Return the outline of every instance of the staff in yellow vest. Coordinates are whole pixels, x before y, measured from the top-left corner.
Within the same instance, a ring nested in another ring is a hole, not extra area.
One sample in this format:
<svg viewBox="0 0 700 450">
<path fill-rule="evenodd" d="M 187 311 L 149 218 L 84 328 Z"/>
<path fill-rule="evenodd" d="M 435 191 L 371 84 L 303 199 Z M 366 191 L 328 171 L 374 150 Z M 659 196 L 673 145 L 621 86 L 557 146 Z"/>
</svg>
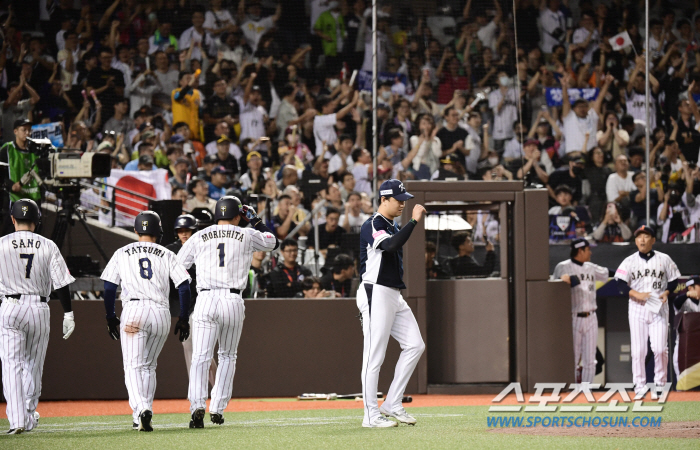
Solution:
<svg viewBox="0 0 700 450">
<path fill-rule="evenodd" d="M 183 122 L 187 123 L 192 134 L 191 138 L 198 141 L 202 140 L 200 125 L 199 111 L 202 98 L 201 92 L 193 87 L 198 83 L 199 69 L 194 75 L 187 71 L 181 71 L 179 77 L 179 84 L 180 88 L 176 89 L 172 92 L 172 105 L 173 123 Z"/>
</svg>

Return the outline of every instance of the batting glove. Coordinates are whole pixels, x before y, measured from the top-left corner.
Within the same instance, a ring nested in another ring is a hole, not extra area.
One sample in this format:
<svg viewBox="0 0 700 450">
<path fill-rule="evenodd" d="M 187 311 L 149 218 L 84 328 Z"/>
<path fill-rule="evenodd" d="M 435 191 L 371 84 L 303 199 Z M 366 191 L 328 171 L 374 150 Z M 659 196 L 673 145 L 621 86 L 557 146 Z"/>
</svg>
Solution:
<svg viewBox="0 0 700 450">
<path fill-rule="evenodd" d="M 256 219 L 258 218 L 257 214 L 254 208 L 250 206 L 246 205 L 241 205 L 240 209 L 240 213 L 245 217 L 248 222 L 252 222 Z"/>
<path fill-rule="evenodd" d="M 109 318 L 107 319 L 108 325 L 108 332 L 110 336 L 113 340 L 120 340 L 120 322 L 119 318 L 115 317 L 113 318 Z"/>
<path fill-rule="evenodd" d="M 64 313 L 63 328 L 63 338 L 68 339 L 73 332 L 75 328 L 74 314 L 71 310 L 71 312 Z"/>
<path fill-rule="evenodd" d="M 184 342 L 189 337 L 190 333 L 190 325 L 186 319 L 180 318 L 176 324 L 174 331 L 174 334 L 177 335 L 179 331 L 179 338 L 180 342 Z"/>
</svg>

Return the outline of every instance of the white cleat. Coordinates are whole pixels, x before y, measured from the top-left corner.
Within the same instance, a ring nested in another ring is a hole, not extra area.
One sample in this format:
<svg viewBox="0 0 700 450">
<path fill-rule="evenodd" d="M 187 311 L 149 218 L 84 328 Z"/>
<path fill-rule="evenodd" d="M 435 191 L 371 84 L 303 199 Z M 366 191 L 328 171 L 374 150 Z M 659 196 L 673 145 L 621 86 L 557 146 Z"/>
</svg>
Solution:
<svg viewBox="0 0 700 450">
<path fill-rule="evenodd" d="M 374 419 L 368 424 L 364 422 L 362 424 L 363 427 L 368 428 L 381 428 L 398 427 L 398 423 L 391 420 L 385 418 L 384 416 L 380 415 Z"/>
<path fill-rule="evenodd" d="M 401 423 L 412 425 L 416 425 L 416 419 L 407 413 L 404 408 L 400 408 L 400 409 L 394 412 L 389 412 L 381 408 L 379 412 L 388 417 L 392 417 L 396 419 Z"/>
</svg>

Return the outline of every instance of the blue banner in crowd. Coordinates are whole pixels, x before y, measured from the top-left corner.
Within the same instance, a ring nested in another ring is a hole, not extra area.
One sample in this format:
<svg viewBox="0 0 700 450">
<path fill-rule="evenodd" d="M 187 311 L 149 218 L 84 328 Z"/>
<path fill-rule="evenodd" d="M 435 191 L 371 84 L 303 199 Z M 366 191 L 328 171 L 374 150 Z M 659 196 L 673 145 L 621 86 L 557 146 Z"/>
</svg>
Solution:
<svg viewBox="0 0 700 450">
<path fill-rule="evenodd" d="M 357 77 L 358 90 L 363 91 L 372 91 L 372 72 L 368 71 L 360 70 Z M 379 86 L 382 82 L 389 81 L 393 84 L 397 78 L 405 85 L 408 85 L 406 75 L 396 73 L 380 72 L 378 76 L 378 84 Z"/>
<path fill-rule="evenodd" d="M 568 91 L 569 99 L 571 103 L 581 98 L 589 101 L 596 100 L 600 89 L 594 88 L 582 89 L 574 88 L 570 88 Z M 562 88 L 546 88 L 545 95 L 546 95 L 547 107 L 562 106 Z"/>
<path fill-rule="evenodd" d="M 35 139 L 48 138 L 56 148 L 60 148 L 64 147 L 62 131 L 62 122 L 55 122 L 53 123 L 33 125 L 31 131 L 31 138 Z"/>
</svg>

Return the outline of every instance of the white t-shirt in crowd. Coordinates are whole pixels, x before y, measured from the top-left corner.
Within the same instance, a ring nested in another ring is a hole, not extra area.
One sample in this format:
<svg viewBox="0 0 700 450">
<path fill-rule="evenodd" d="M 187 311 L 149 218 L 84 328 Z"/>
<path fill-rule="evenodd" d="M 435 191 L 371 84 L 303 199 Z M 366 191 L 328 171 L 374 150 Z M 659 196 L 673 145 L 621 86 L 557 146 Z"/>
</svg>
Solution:
<svg viewBox="0 0 700 450">
<path fill-rule="evenodd" d="M 334 145 L 338 139 L 337 134 L 334 127 L 337 122 L 336 113 L 316 116 L 314 119 L 313 129 L 316 145 L 316 156 L 320 156 L 323 152 L 323 141 L 325 141 L 328 146 Z"/>
<path fill-rule="evenodd" d="M 620 191 L 633 192 L 636 188 L 632 180 L 634 173 L 628 171 L 626 178 L 622 178 L 616 173 L 612 173 L 608 178 L 606 184 L 606 194 L 608 202 L 614 202 L 618 197 Z"/>
<path fill-rule="evenodd" d="M 495 90 L 489 94 L 489 107 L 493 110 L 494 116 L 494 123 L 492 136 L 494 140 L 499 140 L 508 139 L 514 136 L 513 123 L 517 120 L 518 112 L 517 106 L 518 104 L 518 95 L 515 88 L 510 88 L 506 91 L 504 104 L 499 113 L 498 106 L 503 99 L 503 95 L 499 89 Z"/>
<path fill-rule="evenodd" d="M 582 151 L 583 144 L 585 139 L 585 133 L 589 132 L 589 138 L 585 152 L 597 146 L 596 138 L 596 134 L 599 117 L 596 111 L 592 108 L 590 108 L 586 117 L 582 118 L 577 116 L 572 108 L 567 116 L 563 118 L 563 131 L 566 138 L 566 153 Z"/>
</svg>

